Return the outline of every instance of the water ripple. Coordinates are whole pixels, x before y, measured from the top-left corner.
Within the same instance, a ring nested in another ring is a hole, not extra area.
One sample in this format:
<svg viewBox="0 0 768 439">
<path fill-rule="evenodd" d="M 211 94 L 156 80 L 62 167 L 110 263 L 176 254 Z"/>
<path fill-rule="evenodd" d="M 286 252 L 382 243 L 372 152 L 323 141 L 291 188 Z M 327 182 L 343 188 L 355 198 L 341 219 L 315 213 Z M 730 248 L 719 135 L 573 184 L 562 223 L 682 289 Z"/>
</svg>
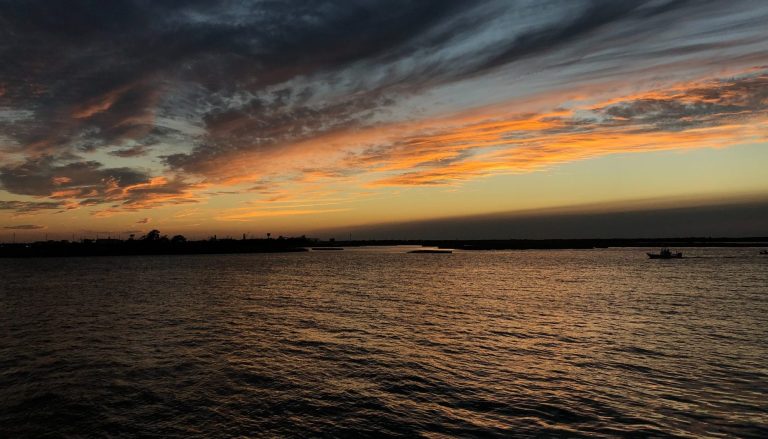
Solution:
<svg viewBox="0 0 768 439">
<path fill-rule="evenodd" d="M 392 436 L 461 437 L 768 437 L 768 299 L 765 294 L 768 274 L 761 259 L 747 256 L 748 249 L 694 249 L 690 259 L 662 265 L 646 259 L 642 250 L 487 252 L 458 252 L 438 258 L 420 258 L 395 250 L 358 249 L 343 252 L 255 255 L 6 260 L 0 268 L 0 431 L 1 437 L 222 437 L 283 436 L 369 437 Z"/>
</svg>

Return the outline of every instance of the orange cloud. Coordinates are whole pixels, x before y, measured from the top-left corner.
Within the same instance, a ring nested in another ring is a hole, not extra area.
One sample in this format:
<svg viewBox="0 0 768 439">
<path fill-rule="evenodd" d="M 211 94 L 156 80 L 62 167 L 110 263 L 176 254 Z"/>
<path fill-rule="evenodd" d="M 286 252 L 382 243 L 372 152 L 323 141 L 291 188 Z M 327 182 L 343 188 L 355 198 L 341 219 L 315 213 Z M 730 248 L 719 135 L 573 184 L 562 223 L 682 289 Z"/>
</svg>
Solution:
<svg viewBox="0 0 768 439">
<path fill-rule="evenodd" d="M 71 116 L 76 119 L 81 119 L 88 118 L 98 113 L 108 110 L 113 104 L 118 95 L 114 93 L 109 94 L 101 97 L 97 100 L 84 105 L 77 106 L 72 112 Z"/>
<path fill-rule="evenodd" d="M 446 128 L 442 131 L 405 137 L 389 145 L 364 150 L 349 158 L 346 164 L 386 174 L 367 184 L 371 186 L 445 185 L 496 173 L 530 172 L 550 166 L 609 154 L 709 147 L 724 147 L 756 141 L 764 141 L 768 132 L 768 100 L 761 98 L 768 90 L 768 74 L 763 74 L 739 79 L 680 85 L 663 91 L 656 91 L 608 100 L 596 106 L 568 111 L 561 110 L 502 121 L 489 113 L 487 121 L 476 122 L 477 115 L 473 115 L 470 123 Z"/>
<path fill-rule="evenodd" d="M 56 189 L 48 197 L 84 206 L 112 203 L 109 208 L 94 213 L 100 216 L 166 205 L 193 203 L 216 194 L 254 194 L 248 208 L 223 212 L 216 218 L 223 221 L 246 221 L 253 218 L 316 214 L 349 210 L 334 204 L 351 202 L 359 198 L 356 192 L 370 188 L 405 186 L 446 186 L 494 174 L 531 172 L 556 165 L 610 154 L 710 147 L 725 147 L 753 141 L 765 141 L 768 125 L 768 75 L 762 70 L 730 79 L 678 84 L 671 87 L 596 101 L 587 94 L 569 93 L 569 107 L 531 113 L 514 112 L 517 100 L 430 119 L 327 132 L 304 140 L 258 151 L 233 150 L 231 154 L 213 155 L 204 172 L 208 179 L 203 183 L 188 183 L 176 177 L 157 177 L 135 184 L 122 185 L 117 181 L 106 179 L 97 185 L 74 187 L 58 176 L 52 178 Z M 115 119 L 117 123 L 140 124 L 142 115 Z M 239 186 L 237 191 L 201 192 L 224 187 Z M 93 111 L 106 106 L 107 98 L 88 107 Z"/>
<path fill-rule="evenodd" d="M 512 101 L 436 118 L 329 132 L 265 151 L 251 152 L 234 151 L 232 156 L 220 156 L 208 163 L 206 173 L 215 184 L 232 185 L 283 175 L 288 171 L 302 173 L 295 182 L 343 181 L 362 186 L 412 185 L 441 185 L 496 173 L 527 172 L 557 164 L 609 154 L 667 149 L 728 146 L 766 138 L 763 125 L 768 105 L 762 97 L 768 87 L 768 76 L 763 69 L 725 80 L 712 80 L 678 84 L 662 89 L 609 98 L 597 103 L 589 96 L 606 93 L 591 86 L 561 96 L 572 108 L 522 114 L 513 112 L 521 101 Z M 551 103 L 555 97 L 548 94 L 538 99 L 533 96 L 522 101 L 538 106 L 545 102 Z M 311 162 L 311 168 L 296 165 Z M 618 84 L 608 84 L 608 88 L 617 88 Z"/>
<path fill-rule="evenodd" d="M 319 214 L 346 211 L 351 210 L 347 208 L 337 208 L 335 209 L 287 209 L 265 210 L 259 210 L 255 211 L 246 209 L 236 209 L 228 213 L 226 213 L 216 217 L 215 219 L 221 221 L 239 221 L 243 222 L 258 218 L 287 216 Z"/>
<path fill-rule="evenodd" d="M 675 84 L 667 88 L 605 99 L 596 103 L 587 92 L 567 94 L 571 107 L 533 113 L 514 113 L 517 102 L 507 102 L 431 119 L 395 124 L 384 124 L 351 130 L 338 130 L 264 151 L 252 152 L 234 151 L 231 156 L 218 156 L 208 164 L 209 184 L 219 186 L 234 186 L 246 183 L 255 184 L 253 191 L 261 195 L 260 203 L 290 202 L 298 198 L 312 199 L 314 204 L 323 198 L 312 185 L 342 183 L 348 187 L 367 188 L 401 186 L 443 186 L 495 174 L 531 172 L 564 163 L 612 154 L 710 147 L 724 147 L 765 139 L 768 104 L 762 96 L 768 88 L 768 75 L 762 70 L 726 80 L 714 80 Z M 312 209 L 297 209 L 293 207 L 280 214 L 298 214 L 317 212 Z M 259 210 L 253 217 L 279 215 Z M 581 100 L 581 106 L 574 105 L 573 99 Z M 552 96 L 547 95 L 544 101 L 551 102 Z M 290 188 L 280 187 L 290 181 Z"/>
</svg>

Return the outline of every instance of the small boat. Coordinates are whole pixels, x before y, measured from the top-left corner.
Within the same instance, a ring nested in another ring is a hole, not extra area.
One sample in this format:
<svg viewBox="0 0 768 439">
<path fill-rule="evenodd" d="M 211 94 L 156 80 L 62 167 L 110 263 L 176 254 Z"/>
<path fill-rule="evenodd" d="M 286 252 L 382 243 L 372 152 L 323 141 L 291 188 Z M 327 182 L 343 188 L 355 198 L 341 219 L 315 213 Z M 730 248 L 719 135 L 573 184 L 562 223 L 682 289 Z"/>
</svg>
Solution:
<svg viewBox="0 0 768 439">
<path fill-rule="evenodd" d="M 345 250 L 341 247 L 313 247 L 312 250 L 315 251 L 336 251 Z"/>
<path fill-rule="evenodd" d="M 758 253 L 761 255 L 768 255 L 768 250 L 762 250 Z"/>
<path fill-rule="evenodd" d="M 419 254 L 448 254 L 452 253 L 452 250 L 440 249 L 420 249 L 418 250 L 413 250 L 408 252 L 408 253 Z"/>
<path fill-rule="evenodd" d="M 682 252 L 672 253 L 668 248 L 664 248 L 658 253 L 647 253 L 648 257 L 652 259 L 675 259 L 682 258 L 683 256 Z"/>
</svg>

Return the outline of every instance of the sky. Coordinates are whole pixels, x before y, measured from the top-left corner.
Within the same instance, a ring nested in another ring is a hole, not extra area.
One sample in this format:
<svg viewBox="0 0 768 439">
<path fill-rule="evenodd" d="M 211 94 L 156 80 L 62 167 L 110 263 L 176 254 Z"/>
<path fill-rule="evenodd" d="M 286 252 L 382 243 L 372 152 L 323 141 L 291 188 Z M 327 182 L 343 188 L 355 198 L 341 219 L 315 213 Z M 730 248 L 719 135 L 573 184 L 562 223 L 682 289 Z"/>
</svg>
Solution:
<svg viewBox="0 0 768 439">
<path fill-rule="evenodd" d="M 331 235 L 361 230 L 386 235 L 387 225 L 417 224 L 410 234 L 437 234 L 430 225 L 472 223 L 483 237 L 525 237 L 596 236 L 607 233 L 604 225 L 580 219 L 578 233 L 574 226 L 535 230 L 497 219 L 554 215 L 564 211 L 579 215 L 687 208 L 696 215 L 682 215 L 673 229 L 645 220 L 636 235 L 685 234 L 685 224 L 698 233 L 768 234 L 768 226 L 743 221 L 751 208 L 728 209 L 721 206 L 768 204 L 768 2 L 757 0 L 515 0 L 199 1 L 126 0 L 98 1 L 0 0 L 0 242 L 13 234 L 31 239 L 140 234 L 150 229 L 197 238 L 210 236 Z M 626 227 L 609 233 L 631 235 L 639 223 L 611 215 Z M 478 236 L 455 227 L 437 238 Z"/>
</svg>

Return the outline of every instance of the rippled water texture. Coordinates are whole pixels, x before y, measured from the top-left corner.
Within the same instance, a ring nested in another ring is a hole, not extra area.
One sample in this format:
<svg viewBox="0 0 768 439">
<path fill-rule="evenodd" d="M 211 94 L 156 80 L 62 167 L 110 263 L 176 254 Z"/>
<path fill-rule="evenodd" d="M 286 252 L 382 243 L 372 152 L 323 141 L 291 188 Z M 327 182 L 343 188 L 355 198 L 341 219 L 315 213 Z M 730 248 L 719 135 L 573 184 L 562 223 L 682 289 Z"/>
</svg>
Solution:
<svg viewBox="0 0 768 439">
<path fill-rule="evenodd" d="M 690 258 L 676 261 L 647 260 L 643 248 L 582 251 L 457 252 L 449 255 L 407 254 L 400 248 L 283 254 L 0 260 L 0 437 L 158 436 L 169 437 L 424 435 L 429 437 L 464 436 L 597 436 L 768 437 L 768 257 L 760 257 L 754 249 L 687 249 Z"/>
</svg>

